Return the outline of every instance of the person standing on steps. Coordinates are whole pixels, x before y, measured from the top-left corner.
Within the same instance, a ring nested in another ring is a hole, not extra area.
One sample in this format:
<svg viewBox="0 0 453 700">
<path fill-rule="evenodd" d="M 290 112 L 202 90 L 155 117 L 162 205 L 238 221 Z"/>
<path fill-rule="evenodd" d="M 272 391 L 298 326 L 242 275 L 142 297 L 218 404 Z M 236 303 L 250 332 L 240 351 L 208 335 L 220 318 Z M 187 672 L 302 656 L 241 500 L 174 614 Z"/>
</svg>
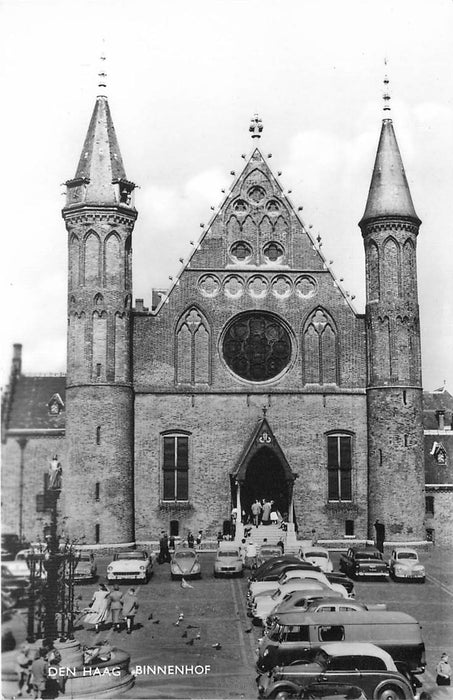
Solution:
<svg viewBox="0 0 453 700">
<path fill-rule="evenodd" d="M 262 511 L 262 507 L 258 499 L 255 499 L 255 502 L 252 504 L 251 509 L 252 517 L 252 521 L 256 528 L 258 528 L 259 524 L 260 515 Z"/>
<path fill-rule="evenodd" d="M 267 526 L 270 522 L 270 517 L 272 506 L 270 501 L 266 500 L 263 506 L 262 517 L 262 524 Z"/>
</svg>

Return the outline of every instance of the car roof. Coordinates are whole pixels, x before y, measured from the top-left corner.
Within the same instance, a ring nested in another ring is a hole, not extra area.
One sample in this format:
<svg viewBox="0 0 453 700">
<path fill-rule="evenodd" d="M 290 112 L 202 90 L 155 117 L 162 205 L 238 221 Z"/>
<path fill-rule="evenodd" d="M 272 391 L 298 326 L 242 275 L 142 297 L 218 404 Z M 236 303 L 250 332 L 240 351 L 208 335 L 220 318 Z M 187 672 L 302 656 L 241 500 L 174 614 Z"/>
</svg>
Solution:
<svg viewBox="0 0 453 700">
<path fill-rule="evenodd" d="M 416 549 L 405 547 L 395 547 L 391 550 L 399 553 L 402 552 L 414 553 L 418 555 L 418 553 Z"/>
<path fill-rule="evenodd" d="M 308 551 L 312 552 L 316 552 L 318 551 L 324 554 L 328 554 L 329 556 L 329 551 L 325 548 L 315 545 L 313 546 L 301 546 L 299 550 L 300 552 L 304 552 L 304 553 Z"/>
<path fill-rule="evenodd" d="M 173 557 L 174 556 L 179 553 L 183 553 L 181 552 L 192 554 L 193 556 L 197 556 L 195 549 L 186 547 L 180 547 L 175 549 L 174 553 Z"/>
<path fill-rule="evenodd" d="M 390 654 L 374 644 L 366 642 L 348 642 L 342 641 L 340 642 L 330 642 L 320 645 L 320 648 L 330 655 L 340 656 L 365 655 L 369 655 L 378 657 L 386 661 L 386 663 L 395 666 L 394 662 Z"/>
<path fill-rule="evenodd" d="M 418 624 L 415 618 L 405 613 L 385 610 L 333 612 L 330 611 L 313 613 L 301 611 L 290 611 L 279 614 L 279 622 L 282 624 L 295 625 L 303 623 L 307 625 L 332 624 L 340 624 L 344 623 L 353 624 L 373 625 L 380 624 L 399 624 L 403 623 L 410 624 Z"/>
<path fill-rule="evenodd" d="M 315 604 L 336 604 L 336 603 L 344 605 L 347 604 L 356 604 L 363 607 L 363 603 L 352 599 L 348 599 L 340 596 L 332 596 L 328 597 L 324 597 L 312 602 Z"/>
</svg>

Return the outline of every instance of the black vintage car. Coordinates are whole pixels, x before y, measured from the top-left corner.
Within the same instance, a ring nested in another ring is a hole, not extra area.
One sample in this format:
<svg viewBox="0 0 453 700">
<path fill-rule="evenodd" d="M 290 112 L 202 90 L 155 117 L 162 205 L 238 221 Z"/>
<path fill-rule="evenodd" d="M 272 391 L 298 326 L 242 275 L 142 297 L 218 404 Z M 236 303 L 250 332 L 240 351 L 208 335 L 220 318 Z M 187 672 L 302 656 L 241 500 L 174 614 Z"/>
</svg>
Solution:
<svg viewBox="0 0 453 700">
<path fill-rule="evenodd" d="M 341 554 L 340 561 L 340 569 L 348 576 L 352 578 L 387 578 L 389 573 L 388 566 L 379 550 L 373 547 L 364 547 L 356 548 L 350 547 L 345 554 Z"/>
</svg>

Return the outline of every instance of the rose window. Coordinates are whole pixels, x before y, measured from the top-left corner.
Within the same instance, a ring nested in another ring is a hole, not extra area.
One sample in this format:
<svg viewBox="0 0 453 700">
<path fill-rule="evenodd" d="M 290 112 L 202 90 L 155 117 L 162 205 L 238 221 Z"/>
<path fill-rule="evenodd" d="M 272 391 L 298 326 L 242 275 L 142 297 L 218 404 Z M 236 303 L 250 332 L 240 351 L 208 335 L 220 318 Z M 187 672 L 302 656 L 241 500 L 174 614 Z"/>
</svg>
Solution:
<svg viewBox="0 0 453 700">
<path fill-rule="evenodd" d="M 239 376 L 248 380 L 257 382 L 269 380 L 280 374 L 289 364 L 291 357 L 291 342 L 289 334 L 282 322 L 276 316 L 263 312 L 249 312 L 236 317 L 229 325 L 223 339 L 223 356 L 230 369 Z"/>
</svg>

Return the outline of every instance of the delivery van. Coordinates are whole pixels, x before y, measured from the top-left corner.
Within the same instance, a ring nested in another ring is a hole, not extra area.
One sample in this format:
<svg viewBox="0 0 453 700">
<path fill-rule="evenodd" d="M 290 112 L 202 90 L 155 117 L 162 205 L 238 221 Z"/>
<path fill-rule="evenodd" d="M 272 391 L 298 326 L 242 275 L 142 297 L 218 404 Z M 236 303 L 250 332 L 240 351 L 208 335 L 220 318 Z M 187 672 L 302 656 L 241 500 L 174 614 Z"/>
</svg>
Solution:
<svg viewBox="0 0 453 700">
<path fill-rule="evenodd" d="M 399 612 L 370 610 L 372 611 L 324 612 L 306 612 L 300 611 L 277 614 L 269 631 L 261 640 L 258 650 L 257 669 L 261 672 L 269 670 L 278 665 L 287 665 L 295 661 L 311 661 L 319 647 L 326 642 L 370 642 L 388 652 L 398 664 L 409 669 L 413 673 L 423 673 L 426 664 L 425 649 L 421 633 L 421 628 L 416 619 L 407 614 Z"/>
</svg>

